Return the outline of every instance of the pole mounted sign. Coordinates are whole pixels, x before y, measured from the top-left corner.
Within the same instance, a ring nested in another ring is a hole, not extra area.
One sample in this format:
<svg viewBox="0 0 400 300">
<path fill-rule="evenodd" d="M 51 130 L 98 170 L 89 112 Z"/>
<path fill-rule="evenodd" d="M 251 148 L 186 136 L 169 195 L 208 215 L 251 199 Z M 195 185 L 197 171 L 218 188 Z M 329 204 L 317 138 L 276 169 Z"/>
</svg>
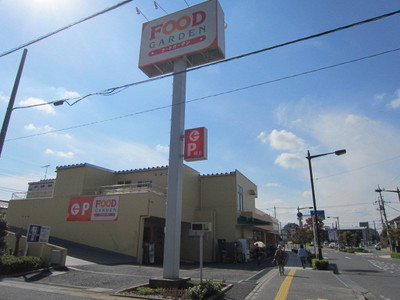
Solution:
<svg viewBox="0 0 400 300">
<path fill-rule="evenodd" d="M 171 63 L 174 59 L 184 57 L 190 66 L 195 66 L 225 58 L 224 29 L 224 17 L 223 12 L 217 0 L 210 0 L 163 17 L 153 20 L 143 24 L 140 50 L 139 67 L 147 76 L 152 77 L 168 73 L 173 72 L 173 64 Z"/>
<path fill-rule="evenodd" d="M 184 132 L 186 90 L 186 68 L 196 66 L 225 58 L 224 15 L 218 0 L 209 0 L 202 3 L 143 24 L 140 50 L 139 67 L 148 77 L 152 77 L 173 72 L 173 83 L 171 121 L 167 197 L 165 220 L 165 231 L 163 269 L 163 277 L 169 279 L 175 279 L 179 278 L 181 234 L 183 178 L 183 157 L 182 152 L 184 145 L 182 137 Z M 195 154 L 195 149 L 189 148 L 191 156 L 204 156 L 205 152 Z M 188 139 L 197 142 L 197 133 L 193 133 Z M 189 146 L 197 148 L 197 144 Z"/>
<path fill-rule="evenodd" d="M 323 210 L 317 210 L 317 216 L 323 219 L 325 219 L 325 211 Z M 314 216 L 314 210 L 311 210 L 310 213 L 311 216 Z"/>
<path fill-rule="evenodd" d="M 198 128 L 186 130 L 185 131 L 184 157 L 185 161 L 207 160 L 207 130 L 205 127 Z"/>
</svg>

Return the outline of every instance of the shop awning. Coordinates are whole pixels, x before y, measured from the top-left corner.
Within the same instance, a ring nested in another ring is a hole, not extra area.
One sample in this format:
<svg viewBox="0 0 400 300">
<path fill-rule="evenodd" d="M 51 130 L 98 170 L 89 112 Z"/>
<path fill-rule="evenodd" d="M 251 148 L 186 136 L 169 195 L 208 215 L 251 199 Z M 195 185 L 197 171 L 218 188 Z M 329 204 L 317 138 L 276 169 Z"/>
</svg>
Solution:
<svg viewBox="0 0 400 300">
<path fill-rule="evenodd" d="M 264 225 L 272 225 L 272 223 L 268 221 L 257 218 L 252 215 L 252 216 L 243 215 L 239 215 L 237 219 L 237 224 L 240 225 L 251 225 L 255 226 Z"/>
</svg>

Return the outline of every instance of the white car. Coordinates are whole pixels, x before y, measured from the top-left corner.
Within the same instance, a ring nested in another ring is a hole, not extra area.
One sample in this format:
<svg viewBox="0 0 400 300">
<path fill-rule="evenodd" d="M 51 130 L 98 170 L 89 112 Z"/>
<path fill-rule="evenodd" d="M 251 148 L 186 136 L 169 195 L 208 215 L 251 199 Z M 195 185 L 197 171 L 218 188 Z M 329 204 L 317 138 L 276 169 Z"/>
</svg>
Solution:
<svg viewBox="0 0 400 300">
<path fill-rule="evenodd" d="M 336 243 L 330 243 L 329 246 L 331 248 L 336 248 Z"/>
</svg>

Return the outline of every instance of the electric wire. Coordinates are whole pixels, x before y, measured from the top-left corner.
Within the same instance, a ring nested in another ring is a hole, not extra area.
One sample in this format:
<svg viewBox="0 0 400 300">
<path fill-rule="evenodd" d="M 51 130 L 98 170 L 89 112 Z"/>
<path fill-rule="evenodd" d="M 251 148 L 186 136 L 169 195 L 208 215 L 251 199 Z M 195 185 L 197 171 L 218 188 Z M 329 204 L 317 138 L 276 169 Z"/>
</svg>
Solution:
<svg viewBox="0 0 400 300">
<path fill-rule="evenodd" d="M 393 207 L 387 204 L 386 205 L 386 206 L 398 212 L 400 212 L 400 210 Z"/>
<path fill-rule="evenodd" d="M 180 72 L 162 75 L 160 76 L 140 81 L 126 84 L 121 86 L 110 88 L 103 91 L 91 93 L 78 98 L 71 98 L 62 100 L 58 100 L 35 105 L 19 107 L 13 109 L 18 109 L 32 107 L 49 104 L 53 104 L 59 101 L 65 101 L 71 106 L 79 102 L 88 97 L 96 95 L 111 95 L 129 87 L 151 82 L 173 76 L 175 74 L 185 73 L 228 62 L 254 55 L 268 51 L 286 46 L 301 42 L 333 33 L 340 31 L 386 18 L 400 13 L 400 9 L 393 12 L 350 24 L 315 34 L 290 41 L 272 46 L 261 49 L 225 59 L 199 66 L 187 69 Z M 386 54 L 386 52 L 373 55 L 371 57 Z M 390 50 L 387 52 L 392 52 L 400 50 L 398 47 L 397 49 Z M 358 59 L 360 60 L 370 58 L 368 57 Z M 71 104 L 67 101 L 71 101 L 74 100 Z M 314 71 L 309 71 L 309 73 L 316 72 Z"/>
<path fill-rule="evenodd" d="M 361 61 L 397 51 L 400 51 L 400 47 L 396 49 L 390 50 L 375 54 L 327 66 L 286 76 L 279 78 L 258 83 L 222 92 L 197 98 L 185 101 L 185 103 L 190 103 L 208 99 L 241 91 L 277 82 L 290 79 L 333 68 Z M 30 135 L 7 139 L 6 142 L 54 133 L 88 126 L 103 123 L 134 116 L 169 108 L 174 105 L 170 104 L 141 111 L 96 121 L 76 125 L 64 128 L 47 131 Z M 17 107 L 13 109 L 20 109 L 52 104 L 57 102 L 64 101 L 71 106 L 77 102 L 82 100 L 92 95 L 112 95 L 123 90 L 116 87 L 101 92 L 91 93 L 79 98 L 75 103 L 71 104 L 66 100 L 57 100 L 33 105 L 29 106 Z M 332 176 L 336 176 L 338 174 L 326 176 L 321 178 Z M 70 98 L 67 100 L 74 99 L 78 99 L 76 98 Z M 134 84 L 138 84 L 141 82 L 137 82 Z M 180 102 L 175 105 L 181 104 Z M 124 89 L 128 87 L 125 86 Z M 362 167 L 358 169 L 365 168 Z"/>
<path fill-rule="evenodd" d="M 108 12 L 113 10 L 126 4 L 133 1 L 134 0 L 126 0 L 124 1 L 119 3 L 115 5 L 105 9 L 92 15 L 80 20 L 63 27 L 57 30 L 37 38 L 33 40 L 7 51 L 0 54 L 0 58 L 10 54 L 19 50 L 26 47 L 36 43 L 49 37 L 61 32 L 74 26 L 81 23 Z"/>
</svg>

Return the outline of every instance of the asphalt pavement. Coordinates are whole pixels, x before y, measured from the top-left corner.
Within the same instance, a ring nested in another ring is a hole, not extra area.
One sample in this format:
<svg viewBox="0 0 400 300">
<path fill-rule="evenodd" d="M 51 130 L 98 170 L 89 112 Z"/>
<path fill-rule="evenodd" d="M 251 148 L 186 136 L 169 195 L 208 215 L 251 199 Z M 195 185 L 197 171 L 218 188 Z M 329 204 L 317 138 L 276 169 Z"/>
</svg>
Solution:
<svg viewBox="0 0 400 300">
<path fill-rule="evenodd" d="M 203 278 L 210 278 L 216 280 L 223 280 L 233 286 L 226 293 L 222 299 L 237 300 L 267 300 L 272 299 L 277 300 L 292 299 L 309 300 L 338 299 L 342 300 L 367 299 L 360 290 L 339 278 L 332 270 L 322 271 L 314 270 L 309 266 L 303 269 L 295 253 L 287 251 L 289 257 L 284 276 L 279 275 L 275 266 L 271 262 L 270 258 L 258 265 L 253 262 L 237 264 L 205 264 L 203 270 Z M 35 288 L 35 291 L 48 291 L 54 295 L 61 294 L 69 294 L 78 299 L 116 299 L 120 297 L 110 296 L 122 289 L 142 284 L 147 284 L 150 278 L 162 277 L 162 266 L 147 266 L 122 263 L 102 264 L 98 260 L 96 263 L 79 258 L 67 257 L 67 268 L 43 270 L 21 276 L 3 278 L 0 282 L 0 289 L 13 286 L 28 289 Z M 198 265 L 181 265 L 180 276 L 199 280 L 200 272 Z"/>
</svg>

